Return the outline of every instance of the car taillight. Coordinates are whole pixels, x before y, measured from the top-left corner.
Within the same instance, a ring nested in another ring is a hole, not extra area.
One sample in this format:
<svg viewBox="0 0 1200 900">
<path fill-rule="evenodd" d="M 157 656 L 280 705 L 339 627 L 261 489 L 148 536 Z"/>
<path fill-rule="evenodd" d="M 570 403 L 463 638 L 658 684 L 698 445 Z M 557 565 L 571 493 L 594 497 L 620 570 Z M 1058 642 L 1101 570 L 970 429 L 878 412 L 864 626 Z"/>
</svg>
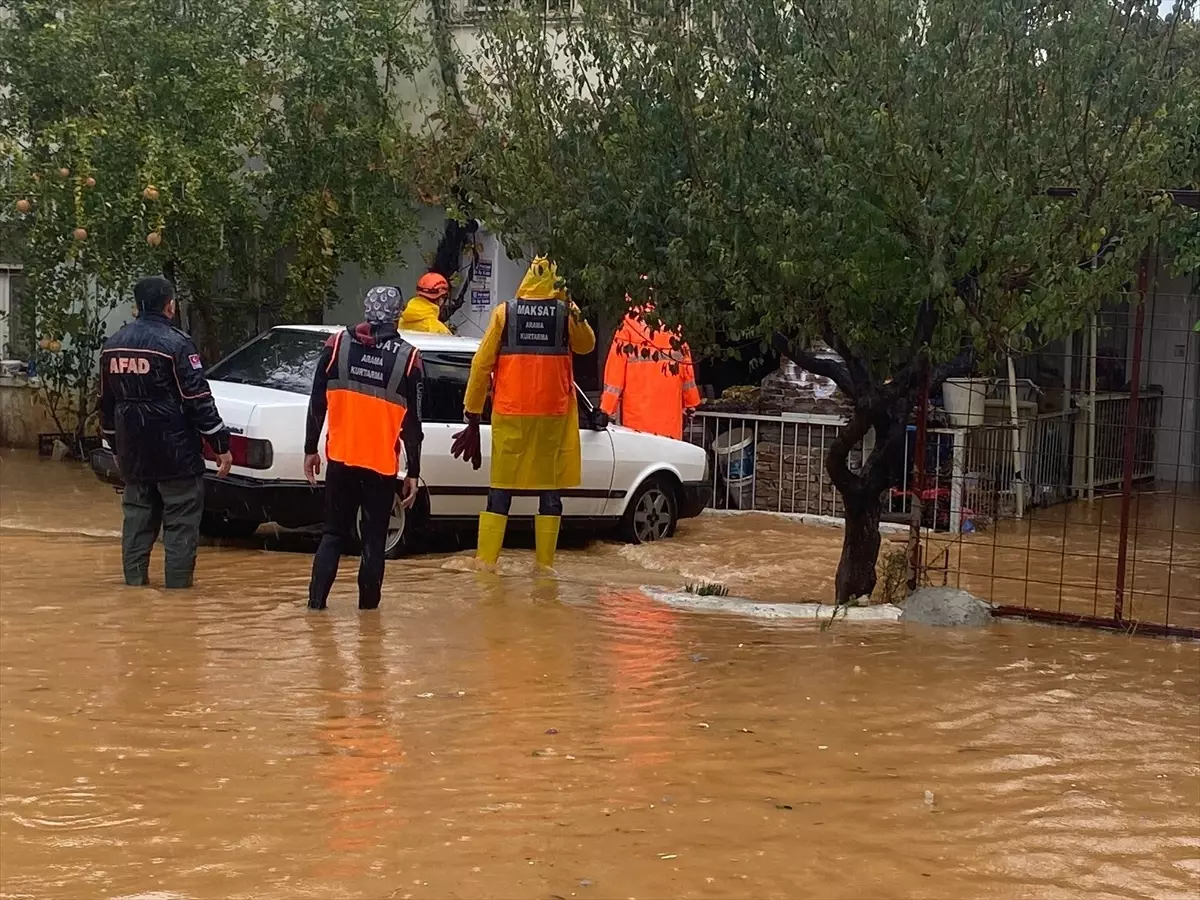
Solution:
<svg viewBox="0 0 1200 900">
<path fill-rule="evenodd" d="M 250 438 L 240 435 L 230 435 L 230 449 L 233 465 L 245 468 L 263 470 L 271 468 L 273 464 L 273 448 L 270 441 Z M 217 455 L 206 442 L 204 446 L 204 455 L 207 460 L 217 461 Z"/>
</svg>

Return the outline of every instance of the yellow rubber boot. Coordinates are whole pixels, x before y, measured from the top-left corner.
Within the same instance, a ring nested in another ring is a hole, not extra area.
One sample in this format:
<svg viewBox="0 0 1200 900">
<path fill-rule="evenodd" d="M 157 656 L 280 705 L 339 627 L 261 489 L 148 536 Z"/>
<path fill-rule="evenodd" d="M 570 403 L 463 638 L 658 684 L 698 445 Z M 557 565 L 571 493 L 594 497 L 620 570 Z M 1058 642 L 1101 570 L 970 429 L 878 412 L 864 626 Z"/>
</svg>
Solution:
<svg viewBox="0 0 1200 900">
<path fill-rule="evenodd" d="M 480 567 L 489 570 L 494 570 L 502 549 L 506 528 L 507 520 L 506 516 L 488 512 L 484 512 L 480 514 L 479 523 L 476 560 Z"/>
<path fill-rule="evenodd" d="M 557 516 L 551 516 L 537 515 L 535 519 L 535 555 L 538 568 L 544 571 L 553 571 L 560 528 L 561 518 Z"/>
</svg>

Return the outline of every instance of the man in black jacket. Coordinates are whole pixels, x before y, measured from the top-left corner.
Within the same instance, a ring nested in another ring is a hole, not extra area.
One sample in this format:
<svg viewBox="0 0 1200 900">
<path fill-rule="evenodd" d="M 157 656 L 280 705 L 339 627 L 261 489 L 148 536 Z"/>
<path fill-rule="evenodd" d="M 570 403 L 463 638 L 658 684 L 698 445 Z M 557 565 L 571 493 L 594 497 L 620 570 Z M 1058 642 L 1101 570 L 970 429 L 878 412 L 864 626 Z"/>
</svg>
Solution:
<svg viewBox="0 0 1200 900">
<path fill-rule="evenodd" d="M 229 435 L 212 398 L 201 358 L 189 335 L 170 324 L 175 312 L 174 286 L 164 276 L 153 276 L 141 279 L 134 288 L 137 318 L 106 341 L 100 359 L 102 433 L 113 449 L 124 481 L 122 549 L 124 575 L 127 585 L 147 585 L 150 553 L 161 527 L 163 531 L 166 588 L 189 588 L 192 584 L 204 498 L 203 443 L 206 439 L 219 458 L 218 476 L 225 477 L 231 466 Z"/>
</svg>

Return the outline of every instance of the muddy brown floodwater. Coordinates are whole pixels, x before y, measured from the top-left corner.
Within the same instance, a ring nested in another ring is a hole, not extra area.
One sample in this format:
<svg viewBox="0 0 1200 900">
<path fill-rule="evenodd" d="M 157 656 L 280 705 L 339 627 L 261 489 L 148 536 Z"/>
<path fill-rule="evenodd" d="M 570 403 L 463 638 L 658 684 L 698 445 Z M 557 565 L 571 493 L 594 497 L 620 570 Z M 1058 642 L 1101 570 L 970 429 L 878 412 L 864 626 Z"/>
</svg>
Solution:
<svg viewBox="0 0 1200 900">
<path fill-rule="evenodd" d="M 202 550 L 196 591 L 178 594 L 120 585 L 117 498 L 80 470 L 6 453 L 0 460 L 0 897 L 38 900 L 328 897 L 367 898 L 1194 898 L 1200 894 L 1200 646 L 1009 623 L 967 634 L 848 623 L 829 629 L 682 612 L 649 601 L 635 586 L 718 576 L 756 597 L 778 599 L 831 575 L 812 562 L 836 551 L 838 534 L 776 522 L 709 518 L 685 525 L 672 543 L 636 550 L 600 543 L 563 553 L 557 581 L 532 580 L 529 552 L 511 552 L 500 577 L 463 572 L 458 557 L 442 554 L 389 564 L 382 611 L 359 615 L 350 576 L 337 585 L 327 615 L 302 608 L 311 547 L 274 538 Z"/>
</svg>

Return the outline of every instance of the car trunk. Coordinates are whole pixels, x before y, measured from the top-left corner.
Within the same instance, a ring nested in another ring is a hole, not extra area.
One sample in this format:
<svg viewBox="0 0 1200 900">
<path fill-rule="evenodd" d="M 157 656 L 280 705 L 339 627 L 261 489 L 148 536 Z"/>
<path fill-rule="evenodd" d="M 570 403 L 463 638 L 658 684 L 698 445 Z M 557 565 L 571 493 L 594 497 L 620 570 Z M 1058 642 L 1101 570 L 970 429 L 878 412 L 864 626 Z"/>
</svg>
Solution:
<svg viewBox="0 0 1200 900">
<path fill-rule="evenodd" d="M 239 434 L 249 439 L 270 441 L 274 457 L 269 468 L 247 468 L 234 465 L 234 473 L 265 480 L 299 480 L 303 478 L 303 447 L 307 415 L 308 397 L 302 394 L 249 385 L 213 380 L 210 384 L 217 407 L 225 423 L 235 435 Z"/>
</svg>

